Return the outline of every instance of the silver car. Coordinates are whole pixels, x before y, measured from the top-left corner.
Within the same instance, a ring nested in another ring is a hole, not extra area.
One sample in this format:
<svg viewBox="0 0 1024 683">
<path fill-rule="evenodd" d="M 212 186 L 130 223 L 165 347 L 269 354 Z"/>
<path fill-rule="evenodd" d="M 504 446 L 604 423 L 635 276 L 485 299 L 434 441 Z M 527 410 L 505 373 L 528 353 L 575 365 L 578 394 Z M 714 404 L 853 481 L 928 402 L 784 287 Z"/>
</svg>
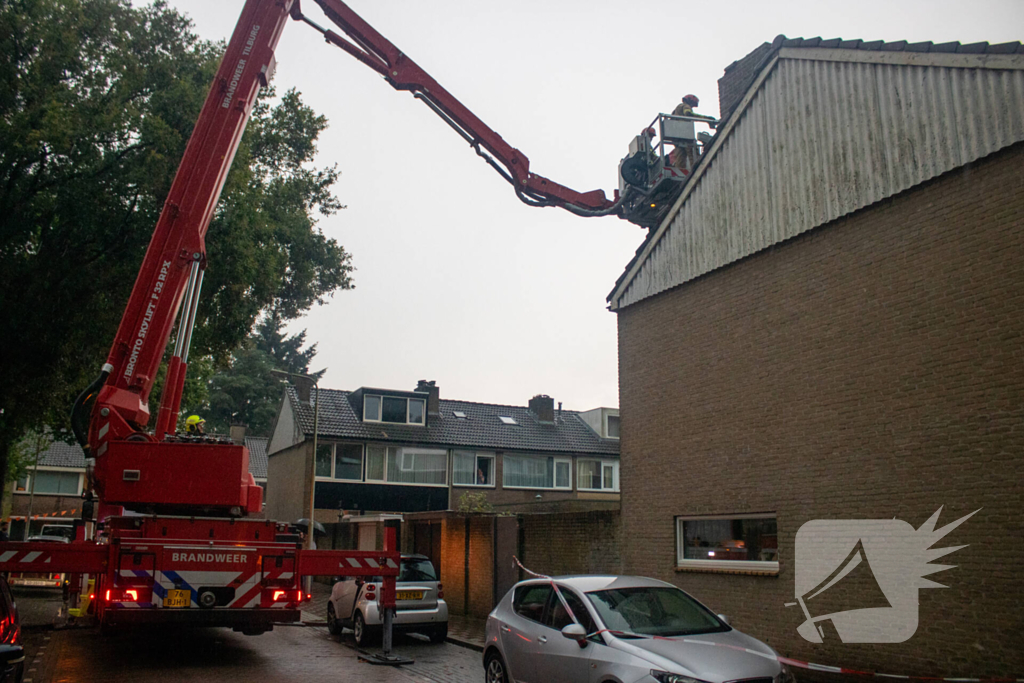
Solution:
<svg viewBox="0 0 1024 683">
<path fill-rule="evenodd" d="M 429 559 L 421 555 L 401 556 L 400 571 L 396 584 L 396 614 L 393 620 L 393 630 L 417 632 L 429 637 L 432 642 L 442 642 L 447 638 L 448 622 L 448 609 L 443 597 L 443 588 Z M 369 581 L 343 576 L 333 587 L 327 610 L 328 629 L 332 635 L 339 635 L 344 627 L 352 628 L 357 645 L 367 646 L 376 642 L 382 634 L 382 617 L 378 604 L 381 588 L 381 577 L 371 577 Z"/>
<path fill-rule="evenodd" d="M 695 599 L 671 584 L 649 578 L 613 576 L 577 576 L 519 582 L 487 617 L 484 661 L 486 683 L 723 683 L 727 681 L 748 681 L 752 683 L 792 683 L 796 680 L 770 647 L 736 630 Z M 557 585 L 569 611 L 551 585 Z"/>
</svg>

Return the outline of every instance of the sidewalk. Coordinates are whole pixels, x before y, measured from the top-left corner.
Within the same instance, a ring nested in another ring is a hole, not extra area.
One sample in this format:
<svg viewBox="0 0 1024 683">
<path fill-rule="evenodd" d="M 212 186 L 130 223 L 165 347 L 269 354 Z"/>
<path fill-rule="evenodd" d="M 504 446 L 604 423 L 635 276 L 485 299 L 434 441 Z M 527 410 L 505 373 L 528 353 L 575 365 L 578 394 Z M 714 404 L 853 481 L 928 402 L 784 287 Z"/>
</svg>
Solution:
<svg viewBox="0 0 1024 683">
<path fill-rule="evenodd" d="M 482 652 L 485 642 L 485 620 L 463 615 L 455 615 L 449 614 L 448 642 Z M 302 623 L 313 626 L 326 626 L 327 606 L 331 591 L 331 587 L 315 581 L 312 584 L 312 599 L 303 606 L 301 617 Z"/>
</svg>

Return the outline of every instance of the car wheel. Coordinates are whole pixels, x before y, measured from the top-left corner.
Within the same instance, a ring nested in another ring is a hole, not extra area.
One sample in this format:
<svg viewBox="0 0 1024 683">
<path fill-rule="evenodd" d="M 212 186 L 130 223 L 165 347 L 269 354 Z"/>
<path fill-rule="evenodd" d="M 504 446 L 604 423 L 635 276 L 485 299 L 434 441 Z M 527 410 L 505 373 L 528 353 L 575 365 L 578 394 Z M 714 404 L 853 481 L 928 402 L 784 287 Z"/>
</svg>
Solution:
<svg viewBox="0 0 1024 683">
<path fill-rule="evenodd" d="M 500 655 L 496 652 L 491 652 L 487 657 L 485 663 L 485 683 L 510 683 L 504 662 Z"/>
<path fill-rule="evenodd" d="M 448 631 L 448 625 L 446 621 L 445 623 L 432 627 L 427 635 L 432 643 L 442 643 L 446 640 Z"/>
<path fill-rule="evenodd" d="M 378 629 L 373 628 L 366 625 L 363 616 L 361 612 L 357 612 L 354 618 L 353 627 L 355 643 L 361 647 L 366 647 L 371 645 L 376 641 L 378 633 Z"/>
<path fill-rule="evenodd" d="M 328 603 L 327 612 L 327 624 L 328 630 L 331 635 L 340 635 L 343 629 L 337 619 L 333 604 Z"/>
</svg>

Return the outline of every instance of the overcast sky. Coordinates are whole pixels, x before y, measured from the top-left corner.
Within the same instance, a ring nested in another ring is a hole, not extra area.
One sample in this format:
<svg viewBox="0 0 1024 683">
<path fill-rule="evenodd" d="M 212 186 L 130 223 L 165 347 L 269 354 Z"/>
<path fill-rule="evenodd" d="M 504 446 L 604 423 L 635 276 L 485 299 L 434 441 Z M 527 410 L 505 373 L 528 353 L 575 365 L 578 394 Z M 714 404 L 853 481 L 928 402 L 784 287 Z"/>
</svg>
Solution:
<svg viewBox="0 0 1024 683">
<path fill-rule="evenodd" d="M 348 208 L 319 226 L 353 253 L 356 290 L 339 293 L 292 326 L 320 344 L 314 368 L 328 367 L 322 387 L 350 390 L 365 386 L 412 390 L 419 378 L 437 380 L 443 398 L 522 405 L 541 392 L 575 410 L 618 405 L 616 315 L 607 310 L 606 297 L 647 231 L 617 218 L 578 218 L 559 209 L 526 207 L 506 183 L 422 103 L 393 89 L 374 72 L 320 38 L 310 27 L 291 23 L 278 46 L 277 90 L 298 89 L 306 102 L 331 122 L 320 141 L 318 165 L 337 164 L 343 174 L 335 192 Z M 698 112 L 718 116 L 717 81 L 726 66 L 777 35 L 874 40 L 1005 42 L 1024 38 L 1024 2 L 1018 0 L 959 2 L 845 2 L 797 1 L 698 3 L 664 0 L 521 0 L 513 3 L 484 0 L 351 0 L 350 6 L 531 161 L 531 170 L 579 191 L 615 190 L 617 165 L 633 135 L 691 91 L 702 99 Z M 189 16 L 204 39 L 228 39 L 244 1 L 240 0 L 167 0 Z M 332 26 L 313 1 L 303 0 L 303 11 L 321 25 Z"/>
</svg>

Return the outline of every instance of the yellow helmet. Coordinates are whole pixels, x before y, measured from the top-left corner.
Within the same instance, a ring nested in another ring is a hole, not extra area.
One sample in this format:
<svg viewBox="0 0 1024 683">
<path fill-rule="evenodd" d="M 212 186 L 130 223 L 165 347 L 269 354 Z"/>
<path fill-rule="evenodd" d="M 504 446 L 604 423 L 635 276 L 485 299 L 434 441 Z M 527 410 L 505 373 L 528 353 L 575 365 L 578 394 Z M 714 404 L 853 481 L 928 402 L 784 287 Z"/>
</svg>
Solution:
<svg viewBox="0 0 1024 683">
<path fill-rule="evenodd" d="M 190 432 L 195 431 L 198 425 L 206 423 L 204 419 L 197 415 L 192 415 L 187 418 L 185 422 L 186 430 Z"/>
</svg>

